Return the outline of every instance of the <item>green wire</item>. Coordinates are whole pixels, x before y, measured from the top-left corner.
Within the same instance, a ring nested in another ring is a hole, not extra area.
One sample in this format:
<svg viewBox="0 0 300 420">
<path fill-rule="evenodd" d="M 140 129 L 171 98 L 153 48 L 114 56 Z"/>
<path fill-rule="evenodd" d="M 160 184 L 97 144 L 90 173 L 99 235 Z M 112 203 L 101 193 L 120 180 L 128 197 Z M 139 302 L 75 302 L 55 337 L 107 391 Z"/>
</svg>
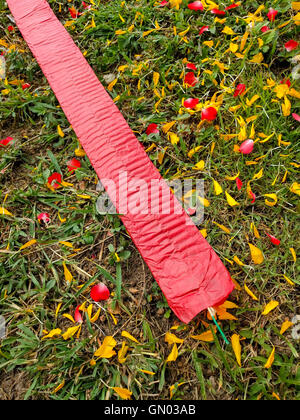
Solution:
<svg viewBox="0 0 300 420">
<path fill-rule="evenodd" d="M 220 333 L 224 340 L 227 345 L 230 344 L 221 328 L 218 323 L 214 316 L 211 312 L 210 310 L 210 314 L 212 318 Z"/>
</svg>

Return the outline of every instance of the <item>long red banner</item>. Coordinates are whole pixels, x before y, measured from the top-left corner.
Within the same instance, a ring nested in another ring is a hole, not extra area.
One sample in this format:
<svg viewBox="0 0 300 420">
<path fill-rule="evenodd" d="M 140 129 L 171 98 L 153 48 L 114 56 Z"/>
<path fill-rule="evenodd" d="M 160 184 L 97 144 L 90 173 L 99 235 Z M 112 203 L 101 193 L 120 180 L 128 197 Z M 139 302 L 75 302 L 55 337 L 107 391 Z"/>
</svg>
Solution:
<svg viewBox="0 0 300 420">
<path fill-rule="evenodd" d="M 199 232 L 170 190 L 168 186 L 152 163 L 120 112 L 63 26 L 59 21 L 45 0 L 7 0 L 8 5 L 24 38 L 48 80 L 64 112 L 87 154 L 99 178 L 104 184 L 118 212 L 124 215 L 120 217 L 131 237 L 166 297 L 171 308 L 182 321 L 187 323 L 201 311 L 224 301 L 234 288 L 230 275 L 212 248 Z M 127 203 L 136 203 L 141 196 L 146 197 L 146 207 L 152 211 L 137 211 L 138 206 L 128 205 L 124 212 L 121 200 L 124 189 L 125 177 L 127 188 L 125 185 Z M 160 185 L 154 194 L 147 194 L 147 189 L 154 181 Z M 170 204 L 170 212 L 159 211 L 160 207 L 167 200 Z M 116 187 L 114 191 L 108 185 L 107 180 L 111 180 Z M 136 180 L 142 180 L 137 189 L 127 186 L 137 184 Z"/>
</svg>

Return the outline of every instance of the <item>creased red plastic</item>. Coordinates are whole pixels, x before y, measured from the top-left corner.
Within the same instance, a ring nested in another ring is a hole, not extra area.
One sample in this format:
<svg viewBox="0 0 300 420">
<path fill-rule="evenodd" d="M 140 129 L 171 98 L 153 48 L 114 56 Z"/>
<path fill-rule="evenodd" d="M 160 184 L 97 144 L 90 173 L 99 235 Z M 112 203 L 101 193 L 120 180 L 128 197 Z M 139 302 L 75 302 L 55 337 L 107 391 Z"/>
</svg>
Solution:
<svg viewBox="0 0 300 420">
<path fill-rule="evenodd" d="M 194 225 L 190 223 L 188 215 L 183 211 L 182 207 L 170 191 L 123 117 L 66 30 L 56 17 L 45 0 L 7 0 L 8 5 L 24 38 L 32 51 L 89 158 L 100 180 L 111 179 L 115 181 L 117 188 L 115 196 L 107 189 L 116 208 L 120 210 L 119 194 L 121 188 L 118 184 L 119 175 L 122 171 L 127 173 L 128 183 L 135 179 L 143 179 L 149 186 L 152 179 L 161 181 L 160 188 L 154 195 L 149 194 L 148 203 L 153 210 L 166 200 L 171 200 L 171 214 L 135 214 L 134 206 L 121 218 L 131 237 L 166 297 L 170 306 L 180 320 L 188 324 L 200 311 L 223 302 L 233 290 L 234 286 L 228 272 L 216 254 Z M 132 203 L 138 197 L 134 191 L 129 194 L 129 199 Z"/>
</svg>

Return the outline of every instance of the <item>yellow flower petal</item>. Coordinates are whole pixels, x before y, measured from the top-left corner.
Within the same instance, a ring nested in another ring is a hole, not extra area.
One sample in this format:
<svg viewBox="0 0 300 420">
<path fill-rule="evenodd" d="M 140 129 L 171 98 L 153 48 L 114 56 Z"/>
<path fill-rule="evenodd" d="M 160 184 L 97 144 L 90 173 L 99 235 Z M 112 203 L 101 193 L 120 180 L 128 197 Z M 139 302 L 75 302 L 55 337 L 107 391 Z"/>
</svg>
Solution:
<svg viewBox="0 0 300 420">
<path fill-rule="evenodd" d="M 172 362 L 177 360 L 178 354 L 178 349 L 176 344 L 176 342 L 173 346 L 172 350 L 167 359 L 166 362 Z"/>
<path fill-rule="evenodd" d="M 237 264 L 241 266 L 242 266 L 246 265 L 236 256 L 234 256 L 233 259 L 236 263 Z"/>
<path fill-rule="evenodd" d="M 273 347 L 273 349 L 264 367 L 268 369 L 271 367 L 274 361 L 275 351 L 275 347 Z"/>
<path fill-rule="evenodd" d="M 196 164 L 193 168 L 195 170 L 202 170 L 200 171 L 204 170 L 205 166 L 205 164 L 204 160 L 202 160 Z"/>
<path fill-rule="evenodd" d="M 155 375 L 155 372 L 150 371 L 141 369 L 138 370 L 142 372 L 143 372 L 143 373 L 151 375 L 151 376 Z"/>
<path fill-rule="evenodd" d="M 283 116 L 287 117 L 288 116 L 291 114 L 291 103 L 289 99 L 285 95 L 284 102 L 282 105 L 282 108 Z"/>
<path fill-rule="evenodd" d="M 123 364 L 126 360 L 126 355 L 129 348 L 128 346 L 127 346 L 125 341 L 123 341 L 121 349 L 118 352 L 118 359 L 119 363 Z"/>
<path fill-rule="evenodd" d="M 239 204 L 226 190 L 225 192 L 226 198 L 229 205 L 232 207 L 239 205 Z"/>
<path fill-rule="evenodd" d="M 53 392 L 54 395 L 56 393 L 63 388 L 65 384 L 65 381 L 64 381 L 56 387 Z"/>
<path fill-rule="evenodd" d="M 21 246 L 19 250 L 22 250 L 27 248 L 37 243 L 37 241 L 38 240 L 34 239 L 32 240 L 31 240 L 26 243 L 22 246 Z"/>
<path fill-rule="evenodd" d="M 171 122 L 164 124 L 164 127 L 163 125 L 162 129 L 165 134 L 169 133 L 167 132 L 171 130 L 170 129 L 176 124 L 176 121 L 171 121 Z"/>
<path fill-rule="evenodd" d="M 226 25 L 222 31 L 222 33 L 224 33 L 228 35 L 235 35 L 235 32 L 229 27 L 227 26 Z"/>
<path fill-rule="evenodd" d="M 231 230 L 223 225 L 219 224 L 218 223 L 213 221 L 214 224 L 218 226 L 218 227 L 226 233 L 229 234 L 231 233 Z"/>
<path fill-rule="evenodd" d="M 217 181 L 213 179 L 213 180 L 214 189 L 215 195 L 219 196 L 218 195 L 222 194 L 223 190 L 221 186 Z"/>
<path fill-rule="evenodd" d="M 59 136 L 63 138 L 65 135 L 60 126 L 59 124 L 57 127 L 57 131 L 59 135 Z"/>
<path fill-rule="evenodd" d="M 67 330 L 62 336 L 64 339 L 65 340 L 67 340 L 75 335 L 80 328 L 81 330 L 81 326 L 79 324 L 78 326 L 72 327 Z"/>
<path fill-rule="evenodd" d="M 107 87 L 108 92 L 109 91 L 112 91 L 114 86 L 115 86 L 118 80 L 117 78 L 113 80 Z"/>
<path fill-rule="evenodd" d="M 258 95 L 254 95 L 251 99 L 251 100 L 246 99 L 246 103 L 248 107 L 250 107 L 261 97 Z"/>
<path fill-rule="evenodd" d="M 178 136 L 176 136 L 178 135 L 172 132 L 168 132 L 168 138 L 171 143 L 171 144 L 175 145 L 173 144 L 178 144 L 179 140 L 180 140 Z"/>
<path fill-rule="evenodd" d="M 73 248 L 73 244 L 69 242 L 65 241 L 59 241 L 59 243 L 67 247 L 72 248 Z"/>
<path fill-rule="evenodd" d="M 51 331 L 46 335 L 42 337 L 42 341 L 43 340 L 47 338 L 52 338 L 56 336 L 60 336 L 62 332 L 62 330 L 58 328 L 56 329 L 55 329 Z"/>
<path fill-rule="evenodd" d="M 291 280 L 285 275 L 283 275 L 284 279 L 292 286 L 293 286 L 296 284 Z"/>
<path fill-rule="evenodd" d="M 290 248 L 290 251 L 292 255 L 294 262 L 298 261 L 297 260 L 296 252 L 295 252 L 294 248 Z"/>
<path fill-rule="evenodd" d="M 207 230 L 206 229 L 202 229 L 201 231 L 200 229 L 200 232 L 204 238 L 206 238 L 208 234 L 207 235 Z"/>
<path fill-rule="evenodd" d="M 265 307 L 263 313 L 262 311 L 262 315 L 266 315 L 273 310 L 279 305 L 279 302 L 274 300 L 270 301 Z"/>
<path fill-rule="evenodd" d="M 290 191 L 298 195 L 300 195 L 300 184 L 296 182 L 295 182 L 291 185 L 290 190 Z M 1 213 L 1 207 L 0 209 L 0 215 Z"/>
<path fill-rule="evenodd" d="M 252 260 L 254 263 L 259 265 L 259 264 L 263 263 L 264 259 L 264 258 L 263 254 L 261 250 L 255 246 L 249 243 L 248 246 L 249 244 Z"/>
<path fill-rule="evenodd" d="M 5 215 L 14 217 L 12 213 L 9 212 L 9 211 L 2 207 L 0 207 L 0 215 Z"/>
<path fill-rule="evenodd" d="M 119 387 L 113 387 L 113 389 L 122 399 L 127 400 L 131 399 L 132 392 L 127 389 L 126 389 Z"/>
<path fill-rule="evenodd" d="M 122 331 L 121 335 L 124 337 L 125 337 L 132 341 L 138 343 L 136 344 L 140 344 L 138 340 L 131 335 L 131 334 L 126 331 Z"/>
<path fill-rule="evenodd" d="M 261 52 L 257 54 L 249 61 L 252 63 L 254 63 L 259 64 L 263 62 L 264 58 L 263 54 Z"/>
<path fill-rule="evenodd" d="M 264 194 L 264 197 L 270 198 L 273 201 L 271 201 L 267 199 L 265 200 L 265 204 L 271 207 L 275 206 L 277 204 L 278 200 L 278 199 L 277 195 L 273 193 L 274 194 Z"/>
<path fill-rule="evenodd" d="M 105 337 L 101 346 L 100 347 L 94 354 L 95 357 L 104 358 L 108 359 L 114 356 L 116 353 L 113 349 L 116 345 L 117 343 L 115 339 L 111 336 L 106 336 L 108 337 Z"/>
<path fill-rule="evenodd" d="M 55 318 L 59 317 L 58 316 L 59 311 L 60 311 L 62 304 L 63 303 L 59 303 L 56 309 L 55 314 Z"/>
<path fill-rule="evenodd" d="M 206 199 L 202 197 L 198 196 L 198 200 L 200 201 L 201 205 L 203 205 L 205 207 L 209 207 L 210 205 L 210 204 L 209 200 Z"/>
<path fill-rule="evenodd" d="M 68 269 L 64 261 L 63 264 L 64 272 L 65 280 L 70 283 L 73 281 L 73 277 L 71 273 Z"/>
<path fill-rule="evenodd" d="M 258 299 L 254 293 L 245 285 L 244 284 L 244 288 L 247 294 L 251 297 L 252 297 L 253 300 L 258 301 Z"/>
<path fill-rule="evenodd" d="M 238 178 L 240 174 L 240 172 L 237 173 L 237 174 L 231 177 L 227 176 L 224 178 L 227 180 L 233 181 L 237 179 L 235 178 Z"/>
<path fill-rule="evenodd" d="M 280 334 L 284 334 L 284 332 L 288 330 L 292 325 L 293 327 L 293 323 L 287 320 L 284 322 L 283 323 L 281 327 Z"/>
<path fill-rule="evenodd" d="M 239 366 L 241 367 L 241 351 L 240 336 L 237 334 L 233 334 L 231 338 L 232 347 L 234 351 L 236 358 L 237 361 Z"/>
<path fill-rule="evenodd" d="M 191 336 L 193 339 L 206 342 L 212 342 L 214 341 L 214 337 L 212 331 L 210 330 L 207 331 L 199 335 L 195 335 Z"/>
<path fill-rule="evenodd" d="M 173 344 L 177 343 L 180 344 L 184 342 L 184 340 L 179 338 L 175 335 L 171 333 L 167 332 L 165 336 L 165 341 L 169 344 Z"/>
<path fill-rule="evenodd" d="M 69 319 L 69 320 L 75 324 L 75 321 L 73 317 L 69 314 L 63 314 L 62 316 L 65 318 Z"/>
</svg>

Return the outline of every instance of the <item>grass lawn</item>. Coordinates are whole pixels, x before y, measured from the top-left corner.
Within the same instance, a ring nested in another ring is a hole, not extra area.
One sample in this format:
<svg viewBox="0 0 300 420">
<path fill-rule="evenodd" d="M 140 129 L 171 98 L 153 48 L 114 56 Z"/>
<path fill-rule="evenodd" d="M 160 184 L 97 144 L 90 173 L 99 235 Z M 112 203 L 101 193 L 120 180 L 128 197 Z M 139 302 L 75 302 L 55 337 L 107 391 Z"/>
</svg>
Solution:
<svg viewBox="0 0 300 420">
<path fill-rule="evenodd" d="M 6 76 L 0 79 L 0 314 L 5 317 L 7 334 L 0 342 L 0 399 L 47 399 L 102 400 L 106 399 L 183 400 L 188 399 L 295 400 L 300 398 L 299 336 L 291 319 L 300 314 L 299 293 L 299 174 L 299 78 L 300 54 L 299 45 L 300 3 L 286 0 L 256 1 L 202 1 L 203 8 L 186 0 L 155 1 L 137 0 L 49 1 L 54 12 L 64 25 L 121 111 L 162 176 L 168 180 L 201 178 L 205 181 L 204 222 L 199 228 L 225 264 L 237 287 L 225 304 L 215 309 L 221 326 L 230 343 L 226 344 L 205 311 L 187 325 L 181 324 L 173 313 L 118 217 L 98 214 L 96 208 L 98 179 L 37 63 L 13 21 L 5 2 L 0 0 L 0 64 L 6 61 Z M 99 282 L 104 282 L 111 292 L 110 299 L 100 304 L 91 301 L 90 289 Z M 214 108 L 219 113 L 212 121 L 204 120 L 206 108 Z M 83 323 L 76 322 L 75 311 L 79 305 Z M 53 185 L 53 174 L 60 174 L 62 182 Z"/>
</svg>

